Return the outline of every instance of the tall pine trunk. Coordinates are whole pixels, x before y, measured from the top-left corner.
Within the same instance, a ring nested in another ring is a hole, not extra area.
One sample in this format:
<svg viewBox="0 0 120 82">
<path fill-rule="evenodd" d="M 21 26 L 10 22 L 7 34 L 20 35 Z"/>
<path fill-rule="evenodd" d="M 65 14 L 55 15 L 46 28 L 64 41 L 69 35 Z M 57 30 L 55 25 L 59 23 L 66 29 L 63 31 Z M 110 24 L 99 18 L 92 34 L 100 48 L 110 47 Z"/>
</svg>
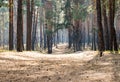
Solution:
<svg viewBox="0 0 120 82">
<path fill-rule="evenodd" d="M 42 50 L 43 46 L 43 23 L 42 19 L 43 15 L 43 9 L 44 8 L 40 7 L 40 11 L 41 11 L 39 15 L 40 19 L 40 47 Z"/>
<path fill-rule="evenodd" d="M 48 50 L 48 54 L 51 54 L 52 52 L 52 34 L 48 34 L 50 35 L 47 35 L 47 44 Z"/>
<path fill-rule="evenodd" d="M 105 50 L 109 50 L 109 36 L 108 23 L 107 15 L 106 12 L 107 14 L 106 8 L 107 10 L 105 2 L 107 1 L 105 0 L 103 0 L 103 9 L 102 7 L 103 11 L 102 13 L 103 15 L 104 24 L 103 22 L 104 26 L 104 31 L 105 29 L 104 33 L 105 31 L 105 38 L 104 36 L 105 40 Z"/>
<path fill-rule="evenodd" d="M 98 0 L 96 2 L 97 15 L 97 19 L 98 31 L 98 48 L 100 52 L 104 51 L 104 44 L 103 31 L 102 23 L 101 10 L 101 2 L 102 1 Z M 102 56 L 102 54 L 99 55 Z"/>
<path fill-rule="evenodd" d="M 68 31 L 69 43 L 69 47 L 67 48 L 71 48 L 72 46 L 72 33 L 71 35 L 72 31 L 70 27 L 69 26 Z"/>
<path fill-rule="evenodd" d="M 30 0 L 27 0 L 27 33 L 26 46 L 26 50 L 31 50 L 31 30 L 32 28 L 30 19 L 31 15 L 30 16 L 31 12 L 30 14 L 31 11 L 30 8 L 31 10 L 30 5 Z"/>
<path fill-rule="evenodd" d="M 116 31 L 114 27 L 114 23 L 115 11 L 115 0 L 109 0 L 109 20 L 110 32 L 111 36 L 110 34 L 110 50 L 113 51 L 113 50 L 118 51 L 117 41 L 116 36 Z"/>
<path fill-rule="evenodd" d="M 13 0 L 9 0 L 9 50 L 13 50 L 14 46 L 13 48 Z"/>
<path fill-rule="evenodd" d="M 49 28 L 47 24 L 47 29 L 49 32 L 47 35 L 47 42 L 48 54 L 51 54 L 52 52 L 52 35 L 51 30 L 52 32 L 52 27 L 53 26 L 49 25 Z"/>
<path fill-rule="evenodd" d="M 33 25 L 32 36 L 32 50 L 36 49 L 35 48 L 36 38 L 37 27 L 38 19 L 38 10 L 37 10 L 35 11 L 34 9 L 34 21 Z M 35 12 L 37 11 L 37 15 L 35 15 Z"/>
<path fill-rule="evenodd" d="M 87 36 L 88 34 L 87 38 L 88 36 L 87 45 L 88 47 L 90 44 L 90 30 L 89 21 L 89 17 L 87 20 L 87 27 L 88 31 Z"/>
<path fill-rule="evenodd" d="M 17 50 L 18 52 L 22 52 L 23 50 L 23 23 L 22 10 L 22 0 L 18 0 L 18 5 L 17 9 L 18 7 L 17 14 Z"/>
</svg>

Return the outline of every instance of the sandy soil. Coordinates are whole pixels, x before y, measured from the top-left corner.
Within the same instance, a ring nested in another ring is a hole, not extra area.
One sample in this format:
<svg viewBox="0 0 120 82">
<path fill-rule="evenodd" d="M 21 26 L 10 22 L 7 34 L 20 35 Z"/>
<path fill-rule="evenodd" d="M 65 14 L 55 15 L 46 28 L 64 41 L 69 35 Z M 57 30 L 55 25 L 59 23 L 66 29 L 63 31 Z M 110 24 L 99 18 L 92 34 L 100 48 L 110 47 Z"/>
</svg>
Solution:
<svg viewBox="0 0 120 82">
<path fill-rule="evenodd" d="M 78 52 L 70 54 L 67 54 L 66 51 L 68 51 L 66 47 L 63 47 L 61 46 L 57 49 L 54 48 L 53 52 L 55 52 L 51 55 L 52 54 L 42 54 L 38 52 L 24 52 L 20 53 L 14 52 L 1 52 L 0 55 L 0 82 L 120 82 L 120 55 L 106 54 L 104 54 L 104 56 L 100 58 L 97 54 L 97 52 L 92 51 L 88 51 Z"/>
</svg>

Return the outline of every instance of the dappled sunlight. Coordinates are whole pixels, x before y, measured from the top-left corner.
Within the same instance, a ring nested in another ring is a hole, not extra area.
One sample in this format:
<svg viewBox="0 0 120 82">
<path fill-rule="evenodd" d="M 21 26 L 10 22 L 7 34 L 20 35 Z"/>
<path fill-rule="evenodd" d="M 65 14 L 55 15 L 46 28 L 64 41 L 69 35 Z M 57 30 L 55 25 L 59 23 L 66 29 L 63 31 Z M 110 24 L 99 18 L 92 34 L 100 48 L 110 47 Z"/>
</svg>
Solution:
<svg viewBox="0 0 120 82">
<path fill-rule="evenodd" d="M 88 71 L 90 72 L 85 72 L 87 73 L 80 76 L 84 78 L 87 80 L 92 81 L 97 81 L 95 80 L 100 81 L 107 82 L 111 82 L 112 78 L 112 74 L 108 73 L 104 73 L 96 72 Z M 105 79 L 106 78 L 108 79 Z"/>
<path fill-rule="evenodd" d="M 102 62 L 97 64 L 103 66 L 112 65 L 112 63 L 106 62 Z"/>
<path fill-rule="evenodd" d="M 45 54 L 35 51 L 14 52 L 1 52 L 0 55 L 0 78 L 2 78 L 0 81 L 6 82 L 9 78 L 9 81 L 18 82 L 16 81 L 28 82 L 28 81 L 31 82 L 33 81 L 38 82 L 40 81 L 45 82 L 72 82 L 70 81 L 79 82 L 79 81 L 86 82 L 119 82 L 120 72 L 120 63 L 119 65 L 120 59 L 120 55 L 114 55 L 105 52 L 103 57 L 99 57 L 98 52 L 99 51 L 80 51 L 73 53 L 69 53 L 63 52 L 68 50 L 66 47 L 68 45 L 64 45 L 60 44 L 58 48 L 53 48 L 53 53 L 55 54 Z M 58 51 L 62 53 L 56 54 L 56 53 Z M 62 47 L 63 45 L 64 47 Z"/>
<path fill-rule="evenodd" d="M 55 82 L 56 78 L 61 80 L 65 80 L 62 78 L 66 78 L 63 76 L 74 74 L 72 71 L 79 68 L 79 66 L 82 66 L 86 63 L 81 59 L 87 57 L 82 55 L 84 54 L 80 53 L 78 54 L 60 55 L 53 55 L 41 54 L 37 52 L 25 52 L 21 53 L 13 52 L 4 52 L 0 54 L 0 60 L 1 58 L 0 65 L 0 71 L 1 75 L 0 78 L 3 78 L 2 81 L 6 81 L 8 79 L 12 81 L 18 80 L 23 81 L 23 82 L 28 80 L 29 79 L 31 81 L 37 81 L 39 82 L 39 80 L 45 81 L 51 79 L 51 82 Z M 93 53 L 92 51 L 91 53 Z M 74 72 L 76 72 L 75 70 Z M 65 81 L 67 82 L 67 80 Z M 87 63 L 87 60 L 86 61 Z M 18 77 L 19 76 L 21 77 Z M 20 78 L 22 79 L 19 79 Z"/>
<path fill-rule="evenodd" d="M 0 78 L 2 78 L 1 81 L 7 81 L 9 78 L 9 81 L 18 81 L 27 82 L 25 81 L 33 82 L 31 81 L 40 82 L 38 81 L 47 82 L 45 81 L 54 82 L 67 82 L 71 81 L 78 82 L 80 81 L 85 82 L 114 82 L 116 77 L 117 78 L 120 77 L 120 73 L 117 71 L 120 71 L 119 67 L 120 67 L 119 63 L 115 63 L 117 62 L 120 62 L 120 60 L 118 60 L 120 57 L 118 54 L 117 57 L 115 55 L 107 54 L 105 54 L 101 59 L 97 54 L 97 52 L 91 51 L 75 52 L 77 53 L 65 54 L 54 55 L 46 54 L 42 54 L 38 52 L 31 52 L 27 51 L 29 52 L 16 53 L 18 52 L 4 52 L 0 53 Z M 119 80 L 118 78 L 117 81 Z"/>
<path fill-rule="evenodd" d="M 120 48 L 120 0 L 0 0 L 0 82 L 120 82 L 120 54 L 119 56 Z"/>
<path fill-rule="evenodd" d="M 79 59 L 87 61 L 88 60 L 92 60 L 90 59 L 94 58 L 95 55 L 89 55 L 87 54 L 92 54 L 95 52 L 89 52 L 91 53 L 87 52 L 88 53 L 85 52 L 77 54 L 72 53 L 74 54 L 67 54 L 69 55 L 63 54 L 55 55 L 43 54 L 36 52 L 26 52 L 20 53 L 14 52 L 16 53 L 12 52 L 7 52 L 3 53 L 5 52 L 1 53 L 0 57 L 2 61 L 3 60 L 37 60 L 41 59 L 45 60 L 43 59 L 47 60 L 45 59 L 54 60 L 64 60 L 62 59 L 66 60 L 65 59 L 69 60 L 73 59 L 71 60 L 79 60 Z M 85 54 L 87 55 L 84 55 Z"/>
<path fill-rule="evenodd" d="M 0 57 L 11 59 L 18 60 L 33 60 L 33 58 L 29 58 L 29 56 L 26 56 L 26 58 L 23 54 L 23 57 L 21 54 L 23 53 L 13 52 L 6 52 L 4 53 L 5 52 L 1 53 Z M 29 52 L 28 54 L 30 54 Z"/>
</svg>

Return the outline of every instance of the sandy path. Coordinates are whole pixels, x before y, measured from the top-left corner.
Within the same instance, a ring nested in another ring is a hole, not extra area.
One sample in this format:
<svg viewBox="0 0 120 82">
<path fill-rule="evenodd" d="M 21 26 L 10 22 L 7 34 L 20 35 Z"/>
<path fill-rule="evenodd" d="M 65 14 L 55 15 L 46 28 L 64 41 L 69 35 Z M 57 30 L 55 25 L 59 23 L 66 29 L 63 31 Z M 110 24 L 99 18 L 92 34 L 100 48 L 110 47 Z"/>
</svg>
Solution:
<svg viewBox="0 0 120 82">
<path fill-rule="evenodd" d="M 25 52 L 21 53 L 13 52 L 4 52 L 0 53 L 0 82 L 120 82 L 120 56 L 118 55 L 105 54 L 104 57 L 100 58 L 97 56 L 96 52 L 92 51 L 82 51 L 84 52 L 79 52 L 71 54 L 60 54 L 60 52 L 57 56 L 56 53 L 54 55 L 46 54 L 41 54 L 38 52 Z"/>
</svg>

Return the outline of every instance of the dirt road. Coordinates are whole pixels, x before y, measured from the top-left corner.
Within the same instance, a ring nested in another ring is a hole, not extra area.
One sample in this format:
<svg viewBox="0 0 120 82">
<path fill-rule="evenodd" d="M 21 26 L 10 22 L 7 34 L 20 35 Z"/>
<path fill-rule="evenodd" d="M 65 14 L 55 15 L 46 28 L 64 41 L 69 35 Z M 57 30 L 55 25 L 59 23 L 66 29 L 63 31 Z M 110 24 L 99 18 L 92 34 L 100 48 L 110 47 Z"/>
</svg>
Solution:
<svg viewBox="0 0 120 82">
<path fill-rule="evenodd" d="M 91 51 L 76 52 L 76 53 L 67 54 L 64 52 L 61 51 L 67 51 L 64 49 L 67 49 L 66 47 L 57 48 L 59 49 L 52 50 L 55 51 L 57 50 L 63 53 L 54 52 L 54 54 L 42 54 L 38 52 L 24 52 L 20 53 L 14 52 L 1 52 L 0 55 L 0 82 L 120 82 L 120 55 L 116 55 L 106 54 L 102 57 L 100 58 L 97 54 L 97 52 Z M 60 48 L 64 48 L 62 49 Z"/>
</svg>

